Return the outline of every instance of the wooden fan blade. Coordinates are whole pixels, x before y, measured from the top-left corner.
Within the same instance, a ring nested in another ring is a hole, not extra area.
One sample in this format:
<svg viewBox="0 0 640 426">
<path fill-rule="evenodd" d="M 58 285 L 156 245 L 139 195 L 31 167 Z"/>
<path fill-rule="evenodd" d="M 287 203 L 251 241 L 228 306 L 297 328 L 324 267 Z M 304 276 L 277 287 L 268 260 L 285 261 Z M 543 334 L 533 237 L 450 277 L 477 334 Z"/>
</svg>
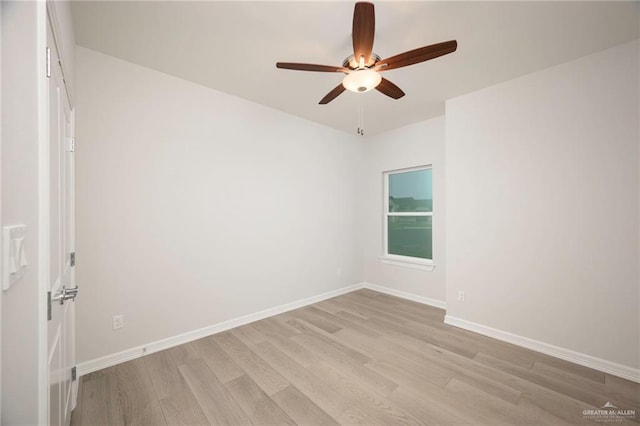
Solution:
<svg viewBox="0 0 640 426">
<path fill-rule="evenodd" d="M 453 52 L 457 49 L 457 40 L 453 40 L 419 48 L 409 51 L 381 60 L 376 63 L 376 69 L 379 71 L 384 71 L 407 66 L 433 59 Z"/>
<path fill-rule="evenodd" d="M 281 62 L 277 62 L 276 65 L 277 68 L 294 70 L 306 71 L 325 72 L 339 72 L 348 73 L 349 70 L 346 68 L 338 66 L 331 66 L 312 64 L 299 63 Z"/>
<path fill-rule="evenodd" d="M 341 84 L 337 86 L 326 95 L 319 103 L 320 104 L 326 104 L 330 102 L 343 92 L 346 90 L 342 84 L 341 82 Z"/>
<path fill-rule="evenodd" d="M 365 64 L 369 66 L 373 46 L 375 31 L 375 13 L 373 4 L 366 2 L 357 2 L 354 9 L 352 32 L 352 38 L 355 60 L 359 63 L 361 57 L 364 57 Z"/>
<path fill-rule="evenodd" d="M 376 88 L 380 92 L 394 99 L 398 99 L 404 96 L 405 94 L 398 86 L 383 77 L 380 83 Z"/>
</svg>

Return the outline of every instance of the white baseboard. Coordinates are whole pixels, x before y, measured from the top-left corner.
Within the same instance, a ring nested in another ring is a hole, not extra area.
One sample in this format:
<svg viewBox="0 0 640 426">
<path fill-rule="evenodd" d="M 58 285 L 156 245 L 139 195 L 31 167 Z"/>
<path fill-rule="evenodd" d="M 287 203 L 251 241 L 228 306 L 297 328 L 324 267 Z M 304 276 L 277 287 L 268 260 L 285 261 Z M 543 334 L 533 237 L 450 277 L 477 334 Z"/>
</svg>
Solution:
<svg viewBox="0 0 640 426">
<path fill-rule="evenodd" d="M 77 364 L 77 371 L 79 377 L 92 372 L 131 360 L 205 337 L 240 326 L 279 314 L 293 310 L 363 288 L 363 283 L 357 284 L 285 304 L 202 328 L 175 336 L 164 339 L 84 362 Z"/>
<path fill-rule="evenodd" d="M 417 295 L 386 287 L 366 282 L 362 283 L 362 287 L 376 291 L 382 293 L 394 296 L 404 299 L 431 306 L 443 309 L 446 309 L 446 302 Z"/>
<path fill-rule="evenodd" d="M 189 342 L 256 321 L 306 306 L 364 288 L 446 310 L 446 302 L 421 296 L 366 282 L 357 284 L 264 310 L 168 338 L 146 344 L 78 364 L 76 369 L 79 377 L 95 371 Z M 636 382 L 640 383 L 640 370 L 535 340 L 451 316 L 446 314 L 444 323 L 533 350 Z"/>
<path fill-rule="evenodd" d="M 588 355 L 525 337 L 479 324 L 447 315 L 446 314 L 444 322 L 447 324 L 480 334 L 513 344 L 587 367 L 591 368 L 623 378 L 629 380 L 640 383 L 640 370 Z"/>
</svg>

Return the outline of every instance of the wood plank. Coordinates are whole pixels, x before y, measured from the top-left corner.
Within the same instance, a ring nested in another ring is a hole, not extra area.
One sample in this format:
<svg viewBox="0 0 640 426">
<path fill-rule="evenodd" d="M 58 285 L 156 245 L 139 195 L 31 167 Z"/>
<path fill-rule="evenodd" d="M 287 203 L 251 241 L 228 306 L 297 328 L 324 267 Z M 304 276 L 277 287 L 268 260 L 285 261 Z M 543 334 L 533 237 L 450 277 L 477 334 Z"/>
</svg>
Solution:
<svg viewBox="0 0 640 426">
<path fill-rule="evenodd" d="M 397 386 L 397 384 L 372 370 L 365 367 L 357 361 L 352 359 L 340 351 L 331 346 L 327 346 L 325 342 L 316 335 L 304 333 L 292 338 L 296 341 L 316 352 L 321 357 L 332 366 L 335 370 L 359 384 L 365 387 L 369 387 L 372 391 L 384 396 L 392 392 Z"/>
<path fill-rule="evenodd" d="M 297 334 L 301 334 L 307 332 L 321 335 L 325 335 L 329 336 L 331 334 L 323 330 L 308 322 L 301 318 L 292 316 L 286 313 L 280 317 L 286 320 L 285 324 L 292 329 L 296 330 Z"/>
<path fill-rule="evenodd" d="M 343 344 L 332 335 L 328 335 L 317 331 L 316 329 L 305 327 L 305 321 L 296 319 L 295 322 L 302 326 L 299 328 L 307 333 L 301 333 L 304 334 L 313 335 L 314 337 L 328 347 L 330 347 L 336 351 L 341 353 L 353 360 L 359 363 L 364 364 L 372 361 L 373 358 L 349 346 Z M 295 341 L 300 335 L 293 339 Z"/>
<path fill-rule="evenodd" d="M 380 337 L 382 334 L 376 331 L 366 327 L 363 327 L 353 322 L 341 317 L 336 315 L 332 315 L 314 306 L 308 307 L 309 311 L 319 316 L 329 319 L 336 324 L 344 329 L 351 330 L 370 337 Z"/>
<path fill-rule="evenodd" d="M 396 408 L 387 402 L 381 403 L 378 405 L 367 404 L 366 401 L 362 401 L 350 408 L 337 418 L 338 422 L 343 425 L 421 425 L 422 423 L 409 414 Z"/>
<path fill-rule="evenodd" d="M 434 403 L 429 394 L 422 391 L 417 392 L 404 386 L 401 386 L 390 395 L 389 400 L 410 414 L 423 425 L 432 425 L 436 426 L 445 425 L 471 425 L 475 424 L 473 418 L 461 416 L 454 407 L 448 407 L 444 406 L 439 403 Z M 437 392 L 443 392 L 439 387 Z"/>
<path fill-rule="evenodd" d="M 507 424 L 499 417 L 499 413 L 495 413 L 494 420 L 486 422 L 473 406 L 474 402 L 461 398 L 441 387 L 434 385 L 423 377 L 414 375 L 412 367 L 407 367 L 401 364 L 387 364 L 384 370 L 385 375 L 392 377 L 400 383 L 399 387 L 388 399 L 407 410 L 422 422 L 429 424 L 433 423 L 438 424 Z M 517 409 L 514 405 L 495 398 L 511 410 Z M 429 401 L 426 405 L 424 401 Z"/>
<path fill-rule="evenodd" d="M 531 370 L 539 375 L 546 376 L 552 379 L 558 379 L 568 384 L 597 394 L 607 398 L 607 401 L 617 401 L 622 405 L 623 409 L 633 409 L 640 414 L 640 401 L 639 394 L 625 395 L 624 390 L 619 387 L 612 388 L 603 383 L 586 378 L 582 375 L 577 375 L 573 369 L 566 369 L 555 367 L 543 362 L 536 362 Z"/>
<path fill-rule="evenodd" d="M 366 289 L 364 290 L 371 292 L 372 296 L 378 300 L 383 301 L 388 305 L 393 306 L 395 310 L 400 310 L 428 316 L 430 318 L 435 317 L 440 322 L 444 322 L 444 317 L 446 313 L 446 310 L 441 308 L 401 298 L 391 295 L 377 292 Z"/>
<path fill-rule="evenodd" d="M 179 366 L 179 370 L 198 402 L 209 422 L 216 425 L 244 425 L 250 423 L 250 419 L 223 385 L 219 381 L 203 360 L 195 360 L 193 362 Z"/>
<path fill-rule="evenodd" d="M 525 403 L 538 408 L 538 409 L 547 413 L 552 416 L 558 417 L 564 422 L 574 425 L 591 425 L 602 424 L 588 419 L 582 414 L 584 409 L 598 409 L 597 408 L 567 397 L 559 398 L 557 393 L 541 391 L 534 394 L 523 393 L 520 403 Z"/>
<path fill-rule="evenodd" d="M 640 383 L 636 383 L 625 379 L 608 374 L 605 374 L 605 385 L 610 392 L 618 393 L 619 394 L 634 401 L 640 401 Z"/>
<path fill-rule="evenodd" d="M 115 367 L 118 392 L 118 400 L 121 407 L 122 417 L 126 425 L 141 424 L 165 425 L 166 421 L 144 362 L 144 358 L 137 359 L 120 364 Z"/>
<path fill-rule="evenodd" d="M 312 305 L 313 306 L 318 309 L 333 315 L 337 314 L 341 309 L 331 305 L 327 300 L 325 300 Z"/>
<path fill-rule="evenodd" d="M 477 348 L 460 339 L 454 338 L 446 333 L 438 332 L 424 325 L 419 327 L 409 324 L 405 321 L 401 322 L 392 322 L 380 318 L 372 317 L 366 320 L 361 319 L 351 314 L 348 318 L 357 324 L 371 329 L 385 335 L 394 334 L 399 334 L 408 335 L 417 339 L 426 341 L 440 347 L 460 354 L 471 359 L 477 352 Z M 341 312 L 339 316 L 346 317 Z"/>
<path fill-rule="evenodd" d="M 334 418 L 336 418 L 355 402 L 351 394 L 343 394 L 340 389 L 330 385 L 325 379 L 325 371 L 321 371 L 321 376 L 314 373 L 300 364 L 269 342 L 265 342 L 253 347 L 257 354 L 282 375 L 294 386 L 298 389 Z"/>
<path fill-rule="evenodd" d="M 195 351 L 192 342 L 186 344 L 173 347 L 167 350 L 171 356 L 174 360 L 177 366 L 191 362 L 196 360 L 200 358 L 200 355 Z"/>
<path fill-rule="evenodd" d="M 550 377 L 532 370 L 519 367 L 512 365 L 505 361 L 480 352 L 474 359 L 486 365 L 492 366 L 508 373 L 513 376 L 519 377 L 528 381 L 539 385 L 544 388 L 552 390 L 560 394 L 565 395 L 595 407 L 601 407 L 606 402 L 610 402 L 617 406 L 624 407 L 624 402 L 610 396 L 607 397 L 587 389 L 583 386 L 570 383 L 560 377 Z"/>
<path fill-rule="evenodd" d="M 286 322 L 289 318 L 286 313 L 279 315 L 262 320 L 259 322 L 269 326 L 273 330 L 277 332 L 284 337 L 289 338 L 301 333 L 295 329 L 290 327 Z"/>
<path fill-rule="evenodd" d="M 306 308 L 302 308 L 287 313 L 291 316 L 295 318 L 301 319 L 328 333 L 332 334 L 342 329 L 341 327 L 323 317 L 318 315 L 314 315 L 313 311 Z"/>
<path fill-rule="evenodd" d="M 447 349 L 463 354 L 468 350 L 467 356 L 471 357 L 480 350 L 497 357 L 523 367 L 529 368 L 535 360 L 535 352 L 504 342 L 486 337 L 472 332 L 447 325 L 442 323 L 439 318 L 435 321 L 427 316 L 423 318 L 407 314 L 403 308 L 390 309 L 383 304 L 378 304 L 377 308 L 388 315 L 401 318 L 404 326 L 411 329 L 414 337 L 423 339 Z M 354 303 L 362 303 L 363 308 L 368 308 L 365 302 L 360 302 L 356 299 L 357 295 L 352 292 Z M 376 321 L 385 319 L 377 316 Z"/>
<path fill-rule="evenodd" d="M 363 312 L 357 306 L 353 307 L 349 305 L 342 302 L 342 296 L 335 298 L 326 300 L 322 302 L 330 306 L 335 309 L 340 313 L 345 312 L 365 320 L 370 318 L 370 316 Z"/>
<path fill-rule="evenodd" d="M 329 415 L 319 407 L 310 399 L 293 386 L 289 386 L 273 395 L 272 398 L 297 424 L 308 425 L 337 425 L 339 424 Z"/>
<path fill-rule="evenodd" d="M 496 379 L 495 371 L 488 369 L 477 368 L 476 362 L 465 357 L 409 336 L 395 334 L 382 337 L 382 346 L 394 346 L 399 353 L 404 349 L 408 351 L 415 351 L 421 355 L 425 365 L 438 366 L 440 374 L 455 378 L 513 404 L 517 403 L 521 395 L 520 391 Z M 417 366 L 415 371 L 420 371 L 422 366 Z"/>
<path fill-rule="evenodd" d="M 455 327 L 451 327 L 447 332 L 457 339 L 464 341 L 470 341 L 478 350 L 503 360 L 524 368 L 530 368 L 538 358 L 539 353 L 505 342 L 475 333 L 470 331 Z"/>
<path fill-rule="evenodd" d="M 567 361 L 544 354 L 537 352 L 532 352 L 536 363 L 542 363 L 546 365 L 583 378 L 598 383 L 605 384 L 605 373 L 588 367 L 583 366 Z M 518 348 L 521 350 L 526 350 L 522 348 Z"/>
<path fill-rule="evenodd" d="M 539 425 L 557 425 L 565 423 L 560 419 L 551 415 L 544 417 L 542 416 L 547 413 L 541 410 L 526 410 L 521 407 L 517 407 L 465 383 L 454 378 L 446 385 L 445 390 L 452 393 L 460 400 L 467 401 L 467 405 L 475 414 L 477 423 L 489 423 L 518 425 L 522 424 Z"/>
<path fill-rule="evenodd" d="M 377 293 L 374 295 L 368 295 L 365 291 L 352 292 L 353 300 L 367 307 L 371 307 L 399 318 L 422 323 L 427 321 L 440 328 L 447 329 L 451 327 L 443 323 L 445 312 L 443 309 L 436 308 L 426 305 L 398 298 L 394 296 Z"/>
<path fill-rule="evenodd" d="M 570 395 L 545 387 L 544 384 L 533 382 L 519 376 L 511 374 L 509 370 L 516 367 L 504 361 L 486 354 L 479 353 L 475 360 L 482 364 L 489 366 L 502 374 L 501 378 L 511 386 L 522 391 L 522 394 L 520 402 L 525 401 L 571 424 L 592 424 L 593 422 L 583 417 L 582 411 L 586 409 L 598 409 L 601 405 L 592 405 L 577 399 Z M 501 369 L 501 366 L 506 366 L 505 370 Z"/>
<path fill-rule="evenodd" d="M 353 311 L 366 315 L 370 319 L 375 318 L 395 323 L 402 324 L 406 321 L 396 313 L 382 310 L 366 301 L 364 301 L 356 295 L 350 293 L 344 295 L 340 298 L 339 303 L 349 308 Z"/>
<path fill-rule="evenodd" d="M 308 366 L 318 361 L 318 357 L 311 351 L 279 333 L 271 328 L 271 324 L 259 321 L 251 324 L 256 330 L 267 337 L 267 340 L 284 353 L 299 363 L 304 366 Z"/>
<path fill-rule="evenodd" d="M 576 374 L 574 369 L 566 369 L 551 365 L 546 362 L 536 361 L 531 368 L 531 371 L 536 373 L 542 376 L 546 376 L 553 379 L 558 379 L 574 386 L 582 388 L 607 396 L 616 397 L 620 396 L 622 398 L 619 402 L 623 402 L 622 399 L 628 399 L 629 404 L 638 404 L 637 399 L 638 395 L 634 396 L 637 401 L 631 401 L 633 398 L 627 398 L 620 395 L 619 388 L 617 392 L 604 383 L 604 376 L 602 382 L 587 378 L 580 374 Z M 640 409 L 640 406 L 636 407 L 628 407 Z"/>
<path fill-rule="evenodd" d="M 267 395 L 271 395 L 291 385 L 286 379 L 272 368 L 252 351 L 251 349 L 242 342 L 231 332 L 226 332 L 215 335 L 214 339 L 227 354 L 233 358 L 236 362 L 244 371 Z"/>
<path fill-rule="evenodd" d="M 383 365 L 400 363 L 406 367 L 411 367 L 414 374 L 418 375 L 439 386 L 443 387 L 448 383 L 452 376 L 452 372 L 436 363 L 428 362 L 428 359 L 423 356 L 417 351 L 412 351 L 400 345 L 390 343 L 381 339 L 371 339 L 361 335 L 348 329 L 344 329 L 334 335 L 336 339 L 344 339 L 344 343 L 356 347 L 372 356 L 376 360 L 367 364 L 367 367 L 375 371 Z"/>
<path fill-rule="evenodd" d="M 296 425 L 295 421 L 278 405 L 248 376 L 242 376 L 224 385 L 250 419 L 253 424 L 260 425 Z M 245 423 L 223 423 L 226 424 L 247 424 Z"/>
<path fill-rule="evenodd" d="M 105 424 L 117 426 L 124 425 L 124 420 L 120 405 L 115 372 L 115 367 L 111 367 L 100 371 L 100 374 L 92 374 L 89 380 L 83 380 L 83 393 L 78 395 L 82 399 L 81 404 L 82 411 L 79 418 L 72 418 L 72 423 L 79 420 L 83 423 L 76 423 L 89 425 L 96 424 Z"/>
<path fill-rule="evenodd" d="M 343 370 L 339 372 L 335 364 L 321 361 L 308 368 L 312 373 L 326 381 L 335 391 L 335 398 L 342 400 L 349 401 L 349 407 L 338 416 L 334 416 L 341 424 L 350 423 L 371 424 L 372 419 L 376 419 L 374 424 L 413 424 L 418 423 L 410 415 L 395 404 L 389 402 L 386 398 L 387 393 L 382 391 L 375 387 L 368 386 L 356 376 L 350 375 Z"/>
<path fill-rule="evenodd" d="M 451 424 L 452 420 L 456 424 L 474 424 L 474 414 L 466 408 L 466 403 L 458 400 L 447 392 L 440 386 L 435 385 L 426 378 L 415 374 L 412 368 L 401 363 L 388 363 L 378 370 L 387 377 L 391 378 L 399 384 L 398 388 L 388 397 L 390 401 L 413 414 L 422 422 L 431 423 L 424 415 L 429 412 L 437 422 L 443 424 Z M 425 408 L 416 412 L 411 409 L 415 410 L 418 404 L 426 404 Z"/>
<path fill-rule="evenodd" d="M 237 327 L 233 329 L 233 333 L 244 343 L 249 346 L 255 345 L 265 341 L 266 340 L 266 336 L 256 330 L 251 324 L 248 324 L 243 326 Z"/>
<path fill-rule="evenodd" d="M 148 371 L 163 413 L 168 424 L 180 425 L 207 424 L 207 419 L 198 402 L 186 383 L 169 351 L 162 351 L 147 356 L 143 358 Z"/>
<path fill-rule="evenodd" d="M 221 383 L 225 383 L 246 374 L 231 357 L 215 342 L 213 338 L 209 337 L 194 341 L 189 344 L 202 360 L 203 359 Z"/>
</svg>

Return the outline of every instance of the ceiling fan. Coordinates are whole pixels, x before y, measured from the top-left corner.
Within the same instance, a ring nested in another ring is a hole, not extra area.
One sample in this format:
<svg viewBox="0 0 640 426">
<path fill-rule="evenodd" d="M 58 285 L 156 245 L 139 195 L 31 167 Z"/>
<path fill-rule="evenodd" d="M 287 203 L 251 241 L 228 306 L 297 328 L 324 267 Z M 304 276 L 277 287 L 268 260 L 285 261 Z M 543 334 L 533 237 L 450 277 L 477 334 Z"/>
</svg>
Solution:
<svg viewBox="0 0 640 426">
<path fill-rule="evenodd" d="M 354 54 L 344 60 L 342 66 L 331 66 L 301 63 L 281 62 L 276 63 L 276 68 L 305 71 L 328 72 L 341 72 L 346 74 L 342 83 L 329 92 L 319 103 L 327 104 L 347 89 L 357 93 L 366 92 L 374 88 L 393 99 L 398 99 L 406 95 L 398 86 L 381 76 L 381 72 L 416 64 L 454 52 L 457 48 L 457 41 L 453 40 L 422 47 L 402 53 L 383 59 L 373 51 L 373 46 L 375 31 L 375 19 L 374 4 L 367 2 L 356 2 L 354 10 L 352 32 L 352 39 Z"/>
</svg>

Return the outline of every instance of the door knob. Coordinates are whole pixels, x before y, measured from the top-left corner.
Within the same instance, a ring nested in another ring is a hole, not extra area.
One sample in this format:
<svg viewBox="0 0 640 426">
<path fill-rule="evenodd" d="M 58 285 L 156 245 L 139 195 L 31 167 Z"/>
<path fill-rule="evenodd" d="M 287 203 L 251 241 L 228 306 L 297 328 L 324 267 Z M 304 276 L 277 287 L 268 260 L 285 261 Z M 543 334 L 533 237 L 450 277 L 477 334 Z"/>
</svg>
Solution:
<svg viewBox="0 0 640 426">
<path fill-rule="evenodd" d="M 54 295 L 51 299 L 53 301 L 60 301 L 61 306 L 65 301 L 70 299 L 75 301 L 75 299 L 77 296 L 79 289 L 77 286 L 73 288 L 66 288 L 64 285 L 63 288 Z"/>
</svg>

